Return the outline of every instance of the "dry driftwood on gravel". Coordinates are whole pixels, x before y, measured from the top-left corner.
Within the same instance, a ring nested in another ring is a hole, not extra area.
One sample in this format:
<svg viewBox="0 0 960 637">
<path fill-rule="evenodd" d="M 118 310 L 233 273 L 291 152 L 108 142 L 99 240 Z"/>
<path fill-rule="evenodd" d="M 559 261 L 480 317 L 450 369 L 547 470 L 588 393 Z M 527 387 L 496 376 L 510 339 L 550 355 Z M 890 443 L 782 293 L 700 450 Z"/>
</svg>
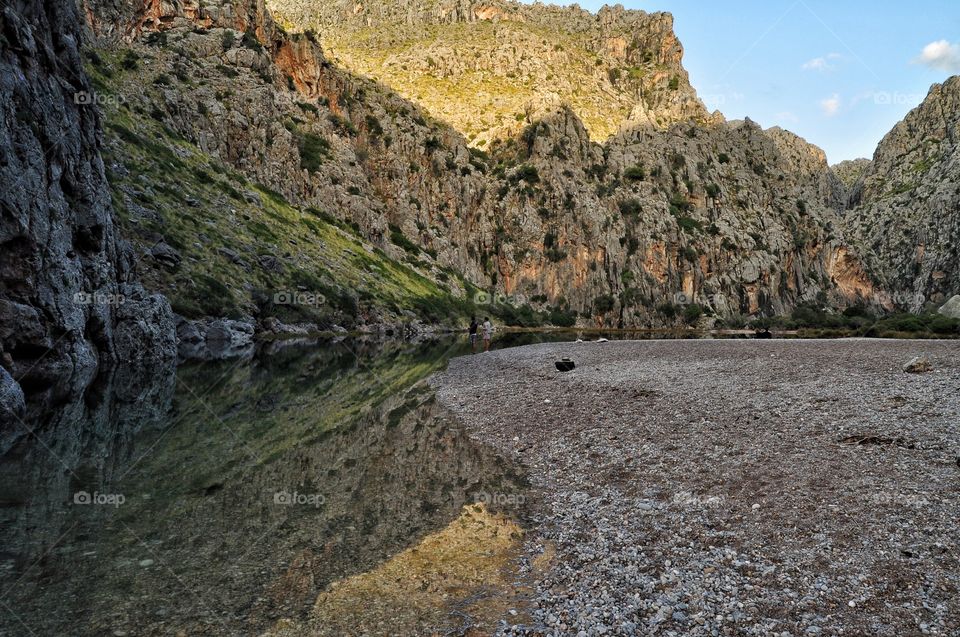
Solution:
<svg viewBox="0 0 960 637">
<path fill-rule="evenodd" d="M 813 635 L 960 635 L 960 470 L 957 459 L 960 448 L 960 343 L 944 341 L 713 341 L 709 340 L 543 344 L 454 359 L 433 381 L 441 401 L 461 416 L 476 437 L 522 459 L 543 502 L 534 515 L 528 558 L 556 549 L 551 568 L 537 582 L 532 626 L 500 625 L 502 634 Z M 902 365 L 921 352 L 930 357 L 935 371 L 921 375 L 905 373 Z M 553 363 L 566 355 L 577 363 L 574 372 L 557 373 Z"/>
</svg>

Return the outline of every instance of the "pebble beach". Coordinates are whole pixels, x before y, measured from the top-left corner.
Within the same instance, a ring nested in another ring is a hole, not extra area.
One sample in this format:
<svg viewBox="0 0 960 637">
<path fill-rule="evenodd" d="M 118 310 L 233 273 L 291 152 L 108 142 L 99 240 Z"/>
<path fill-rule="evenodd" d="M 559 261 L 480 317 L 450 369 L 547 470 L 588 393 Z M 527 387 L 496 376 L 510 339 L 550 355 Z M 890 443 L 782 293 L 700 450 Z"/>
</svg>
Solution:
<svg viewBox="0 0 960 637">
<path fill-rule="evenodd" d="M 495 632 L 504 635 L 888 635 L 960 635 L 960 343 L 955 341 L 847 340 L 713 340 L 584 342 L 540 344 L 457 358 L 431 380 L 441 404 L 463 421 L 472 436 L 522 464 L 532 483 L 522 570 L 535 579 L 526 611 L 501 621 Z M 903 365 L 919 354 L 928 357 L 933 370 L 922 374 L 905 373 Z M 575 362 L 575 370 L 560 373 L 553 364 L 566 356 Z"/>
</svg>

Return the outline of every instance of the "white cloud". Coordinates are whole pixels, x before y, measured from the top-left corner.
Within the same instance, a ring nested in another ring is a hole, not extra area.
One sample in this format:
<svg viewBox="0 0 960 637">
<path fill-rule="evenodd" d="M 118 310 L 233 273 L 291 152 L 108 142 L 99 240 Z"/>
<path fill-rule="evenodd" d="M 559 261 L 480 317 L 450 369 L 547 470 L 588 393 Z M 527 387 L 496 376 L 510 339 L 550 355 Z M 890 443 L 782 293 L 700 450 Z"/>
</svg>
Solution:
<svg viewBox="0 0 960 637">
<path fill-rule="evenodd" d="M 785 111 L 776 114 L 775 117 L 776 121 L 794 124 L 799 122 L 799 118 L 793 113 L 789 111 Z"/>
<path fill-rule="evenodd" d="M 919 56 L 912 61 L 915 63 L 922 64 L 932 68 L 949 72 L 955 72 L 960 71 L 960 44 L 952 44 L 945 39 L 932 42 L 926 45 Z"/>
<path fill-rule="evenodd" d="M 802 64 L 802 69 L 807 70 L 825 71 L 834 68 L 834 65 L 830 61 L 838 60 L 843 57 L 837 53 L 830 53 L 824 56 L 814 58 Z"/>
<path fill-rule="evenodd" d="M 820 105 L 823 111 L 828 117 L 837 114 L 841 105 L 841 99 L 838 94 L 834 93 L 831 97 L 821 100 Z"/>
</svg>

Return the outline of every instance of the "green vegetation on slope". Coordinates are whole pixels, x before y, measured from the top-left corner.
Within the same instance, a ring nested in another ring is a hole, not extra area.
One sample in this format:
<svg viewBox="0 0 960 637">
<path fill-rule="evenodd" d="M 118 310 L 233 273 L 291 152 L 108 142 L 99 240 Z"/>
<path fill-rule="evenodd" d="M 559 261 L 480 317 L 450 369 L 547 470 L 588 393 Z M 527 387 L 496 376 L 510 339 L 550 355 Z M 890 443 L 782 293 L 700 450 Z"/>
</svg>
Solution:
<svg viewBox="0 0 960 637">
<path fill-rule="evenodd" d="M 489 10 L 503 9 L 513 17 L 437 23 L 401 20 L 402 5 L 386 3 L 381 11 L 394 12 L 392 19 L 383 17 L 380 11 L 370 12 L 371 24 L 366 23 L 363 15 L 344 15 L 342 7 L 285 0 L 271 0 L 270 7 L 287 30 L 315 29 L 327 53 L 349 70 L 384 83 L 404 97 L 423 106 L 436 117 L 462 132 L 473 147 L 485 147 L 516 132 L 525 120 L 528 105 L 559 98 L 576 112 L 594 140 L 601 141 L 613 135 L 641 98 L 657 100 L 689 88 L 678 64 L 663 58 L 665 48 L 651 42 L 669 37 L 659 23 L 640 21 L 604 26 L 574 11 L 561 16 L 545 11 L 529 20 L 524 15 L 537 10 L 512 3 L 493 3 Z"/>
<path fill-rule="evenodd" d="M 754 321 L 751 326 L 760 328 L 771 327 L 800 330 L 805 336 L 858 336 L 887 338 L 944 337 L 960 337 L 960 320 L 951 318 L 932 312 L 917 314 L 901 313 L 886 315 L 880 315 L 862 306 L 853 306 L 841 313 L 829 312 L 818 306 L 807 304 L 795 308 L 789 316 L 760 319 Z"/>
<path fill-rule="evenodd" d="M 247 315 L 345 325 L 413 314 L 428 321 L 444 323 L 460 322 L 471 309 L 469 303 L 444 287 L 366 243 L 353 228 L 316 208 L 301 210 L 267 187 L 249 182 L 243 175 L 204 153 L 150 116 L 118 100 L 104 100 L 105 130 L 104 156 L 116 211 L 125 236 L 137 245 L 138 271 L 148 288 L 165 293 L 178 313 L 186 317 Z M 101 95 L 110 96 L 111 84 L 120 73 L 110 52 L 97 52 L 89 69 Z M 325 146 L 320 139 L 304 138 L 304 144 L 322 155 Z"/>
</svg>

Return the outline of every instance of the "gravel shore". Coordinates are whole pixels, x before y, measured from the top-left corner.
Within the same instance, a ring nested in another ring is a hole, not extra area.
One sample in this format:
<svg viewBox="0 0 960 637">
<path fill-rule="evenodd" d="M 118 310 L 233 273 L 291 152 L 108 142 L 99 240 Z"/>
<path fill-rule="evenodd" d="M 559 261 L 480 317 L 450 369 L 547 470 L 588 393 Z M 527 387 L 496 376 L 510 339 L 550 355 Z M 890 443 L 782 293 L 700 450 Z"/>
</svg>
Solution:
<svg viewBox="0 0 960 637">
<path fill-rule="evenodd" d="M 441 403 L 458 415 L 477 438 L 520 460 L 527 467 L 539 503 L 532 512 L 526 560 L 551 563 L 537 578 L 530 622 L 523 625 L 500 624 L 499 634 L 588 635 L 960 635 L 960 341 L 843 340 L 718 340 L 555 343 L 520 347 L 458 358 L 432 379 Z M 917 354 L 928 354 L 934 371 L 909 375 L 901 367 Z M 575 360 L 576 370 L 560 374 L 553 365 L 562 356 Z"/>
</svg>

